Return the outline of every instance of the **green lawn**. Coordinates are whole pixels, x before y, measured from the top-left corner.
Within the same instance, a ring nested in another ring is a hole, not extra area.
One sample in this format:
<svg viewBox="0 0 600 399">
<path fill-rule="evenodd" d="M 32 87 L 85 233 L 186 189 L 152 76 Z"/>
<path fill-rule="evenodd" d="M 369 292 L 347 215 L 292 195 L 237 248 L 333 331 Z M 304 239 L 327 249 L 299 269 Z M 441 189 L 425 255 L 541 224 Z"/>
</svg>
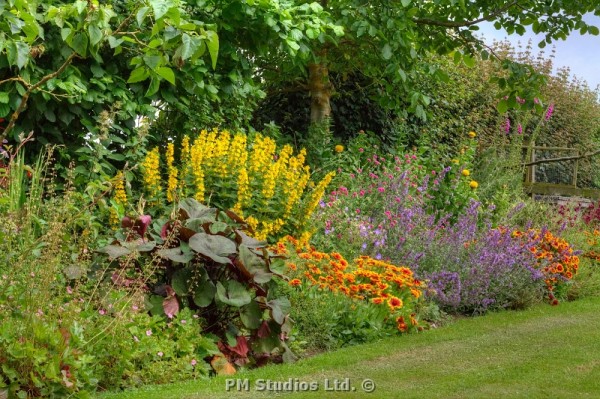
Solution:
<svg viewBox="0 0 600 399">
<path fill-rule="evenodd" d="M 445 327 L 415 335 L 403 336 L 366 345 L 352 347 L 302 360 L 295 364 L 272 366 L 237 374 L 234 378 L 249 379 L 249 392 L 226 391 L 227 379 L 222 377 L 172 385 L 147 387 L 142 390 L 100 395 L 101 399 L 204 398 L 254 398 L 280 396 L 272 392 L 258 391 L 260 379 L 282 382 L 292 379 L 301 382 L 318 384 L 319 391 L 285 394 L 284 397 L 303 398 L 339 397 L 344 398 L 595 398 L 600 397 L 600 298 L 587 298 L 553 307 L 541 305 L 525 311 L 502 312 L 475 318 L 461 319 Z M 334 379 L 342 380 L 347 377 L 356 391 L 344 392 L 324 392 L 326 378 L 332 387 Z M 360 386 L 364 379 L 371 379 L 376 387 L 373 393 L 365 393 Z"/>
</svg>

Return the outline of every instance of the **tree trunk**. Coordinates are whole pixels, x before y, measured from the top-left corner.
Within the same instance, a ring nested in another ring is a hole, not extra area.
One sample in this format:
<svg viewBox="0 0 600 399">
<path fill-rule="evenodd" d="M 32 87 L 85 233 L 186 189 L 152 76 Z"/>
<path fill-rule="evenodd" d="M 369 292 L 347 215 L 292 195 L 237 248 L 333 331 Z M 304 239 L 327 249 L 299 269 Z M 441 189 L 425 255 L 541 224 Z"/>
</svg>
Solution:
<svg viewBox="0 0 600 399">
<path fill-rule="evenodd" d="M 324 123 L 329 119 L 331 112 L 330 100 L 332 91 L 332 85 L 329 79 L 327 66 L 322 63 L 308 64 L 309 74 L 309 80 L 308 84 L 311 98 L 311 123 L 312 125 Z"/>
</svg>

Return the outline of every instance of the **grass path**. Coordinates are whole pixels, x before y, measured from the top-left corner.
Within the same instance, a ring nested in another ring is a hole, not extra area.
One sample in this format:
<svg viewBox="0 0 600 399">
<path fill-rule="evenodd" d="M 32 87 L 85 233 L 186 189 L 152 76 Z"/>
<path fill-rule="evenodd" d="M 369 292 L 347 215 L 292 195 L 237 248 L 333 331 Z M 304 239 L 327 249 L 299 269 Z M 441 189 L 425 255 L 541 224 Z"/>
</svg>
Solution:
<svg viewBox="0 0 600 399">
<path fill-rule="evenodd" d="M 600 398 L 600 298 L 588 298 L 554 307 L 540 305 L 525 311 L 507 311 L 476 318 L 461 319 L 445 327 L 415 335 L 397 337 L 371 344 L 352 347 L 302 360 L 294 365 L 271 366 L 238 374 L 235 378 L 250 380 L 248 392 L 225 391 L 226 379 L 222 377 L 172 385 L 147 387 L 143 390 L 101 395 L 102 399 L 249 398 L 285 397 L 290 398 L 528 398 Z M 259 379 L 284 382 L 290 379 L 308 383 L 315 381 L 320 389 L 316 392 L 282 393 L 258 391 Z M 332 388 L 334 378 L 342 381 L 347 377 L 356 391 L 344 392 L 324 391 L 326 378 Z M 361 387 L 363 379 L 371 379 L 376 387 L 373 393 L 365 393 Z"/>
</svg>

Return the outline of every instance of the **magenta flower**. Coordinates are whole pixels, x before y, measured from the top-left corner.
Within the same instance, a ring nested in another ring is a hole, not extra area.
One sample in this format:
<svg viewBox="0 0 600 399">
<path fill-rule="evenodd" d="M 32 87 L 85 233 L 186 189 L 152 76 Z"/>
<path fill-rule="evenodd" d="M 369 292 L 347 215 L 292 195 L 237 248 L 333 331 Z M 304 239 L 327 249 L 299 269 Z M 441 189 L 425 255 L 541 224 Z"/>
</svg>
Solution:
<svg viewBox="0 0 600 399">
<path fill-rule="evenodd" d="M 510 131 L 511 125 L 510 120 L 508 117 L 505 122 L 505 125 L 504 128 L 507 135 Z"/>
<path fill-rule="evenodd" d="M 146 334 L 147 336 L 151 336 L 152 334 L 152 330 L 150 329 L 148 330 L 146 330 Z"/>
<path fill-rule="evenodd" d="M 545 116 L 545 120 L 548 121 L 551 117 L 553 113 L 554 108 L 554 104 L 550 104 L 548 108 Z"/>
<path fill-rule="evenodd" d="M 192 359 L 190 363 L 191 363 L 192 366 L 196 366 L 197 362 L 196 359 Z"/>
</svg>

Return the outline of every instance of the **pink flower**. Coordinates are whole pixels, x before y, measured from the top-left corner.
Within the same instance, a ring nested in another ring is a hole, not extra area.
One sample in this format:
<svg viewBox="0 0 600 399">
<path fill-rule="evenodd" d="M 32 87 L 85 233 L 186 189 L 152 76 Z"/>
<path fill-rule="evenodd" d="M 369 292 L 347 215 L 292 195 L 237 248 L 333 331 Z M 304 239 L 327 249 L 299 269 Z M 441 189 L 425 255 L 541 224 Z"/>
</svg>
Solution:
<svg viewBox="0 0 600 399">
<path fill-rule="evenodd" d="M 517 128 L 518 134 L 522 134 L 523 130 L 522 125 L 519 123 Z"/>
<path fill-rule="evenodd" d="M 379 187 L 378 190 L 379 192 L 383 193 L 385 190 L 385 188 L 383 187 Z"/>
<path fill-rule="evenodd" d="M 510 131 L 511 126 L 510 119 L 507 118 L 505 122 L 504 128 L 506 133 L 508 134 Z"/>
<path fill-rule="evenodd" d="M 137 305 L 133 305 L 132 308 L 132 310 L 137 311 L 139 309 Z"/>
<path fill-rule="evenodd" d="M 364 150 L 363 148 L 359 148 L 358 150 L 361 154 L 362 152 L 363 154 Z"/>
<path fill-rule="evenodd" d="M 554 104 L 550 104 L 548 108 L 545 116 L 545 120 L 548 121 L 551 117 L 553 113 L 554 108 Z"/>
<path fill-rule="evenodd" d="M 69 286 L 67 286 L 66 290 L 68 294 L 72 294 L 73 292 L 71 287 Z"/>
<path fill-rule="evenodd" d="M 182 321 L 181 319 L 181 324 L 186 324 L 187 322 L 184 318 Z"/>
<path fill-rule="evenodd" d="M 359 215 L 361 211 L 358 207 L 356 210 L 357 215 L 358 213 Z"/>
<path fill-rule="evenodd" d="M 196 359 L 192 359 L 190 363 L 191 363 L 192 366 L 196 366 L 197 362 Z"/>
<path fill-rule="evenodd" d="M 146 330 L 146 334 L 147 336 L 151 336 L 152 335 L 152 331 L 153 330 L 150 329 Z"/>
<path fill-rule="evenodd" d="M 161 351 L 160 351 L 156 354 L 160 357 L 161 357 L 165 354 Z"/>
<path fill-rule="evenodd" d="M 102 309 L 101 309 L 97 312 L 101 315 L 105 315 L 106 314 L 106 310 Z"/>
</svg>

